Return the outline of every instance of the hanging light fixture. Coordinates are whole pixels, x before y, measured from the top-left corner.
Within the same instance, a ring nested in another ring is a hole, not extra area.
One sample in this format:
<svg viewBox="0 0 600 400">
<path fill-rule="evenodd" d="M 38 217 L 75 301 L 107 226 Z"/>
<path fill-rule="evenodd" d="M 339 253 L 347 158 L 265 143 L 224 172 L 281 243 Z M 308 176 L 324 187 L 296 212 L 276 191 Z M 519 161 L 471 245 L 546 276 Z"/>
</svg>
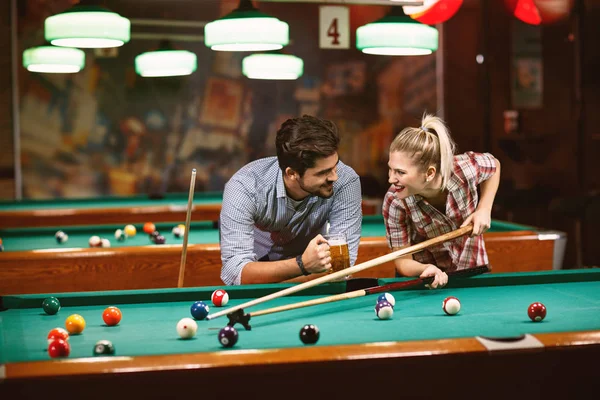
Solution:
<svg viewBox="0 0 600 400">
<path fill-rule="evenodd" d="M 378 20 L 360 27 L 356 30 L 356 45 L 358 49 L 367 54 L 390 55 L 427 55 L 437 50 L 438 46 L 438 32 L 436 28 L 421 23 L 411 18 L 404 13 L 403 8 L 399 6 L 394 6 L 389 14 Z"/>
<path fill-rule="evenodd" d="M 251 0 L 240 0 L 239 7 L 227 15 L 207 24 L 204 29 L 206 46 L 217 51 L 265 51 L 281 49 L 289 43 L 289 27 L 287 23 L 261 12 L 253 6 Z"/>
<path fill-rule="evenodd" d="M 163 41 L 157 50 L 143 53 L 135 57 L 135 68 L 137 73 L 144 77 L 156 77 L 179 76 L 191 75 L 197 68 L 197 55 L 187 50 L 178 50 L 172 47 L 168 41 Z"/>
<path fill-rule="evenodd" d="M 245 57 L 242 61 L 242 71 L 245 76 L 251 79 L 280 80 L 292 80 L 296 79 L 302 75 L 304 64 L 302 59 L 293 55 L 274 53 L 266 53 L 264 54 L 253 54 Z"/>
<path fill-rule="evenodd" d="M 32 72 L 47 73 L 75 73 L 80 71 L 85 65 L 85 54 L 82 50 L 74 48 L 66 48 L 51 46 L 40 46 L 27 49 L 23 52 L 23 66 L 28 70 Z"/>
<path fill-rule="evenodd" d="M 104 48 L 119 47 L 130 40 L 130 20 L 99 6 L 76 5 L 66 11 L 46 18 L 45 23 L 45 37 L 47 41 L 56 46 L 84 48 Z"/>
</svg>

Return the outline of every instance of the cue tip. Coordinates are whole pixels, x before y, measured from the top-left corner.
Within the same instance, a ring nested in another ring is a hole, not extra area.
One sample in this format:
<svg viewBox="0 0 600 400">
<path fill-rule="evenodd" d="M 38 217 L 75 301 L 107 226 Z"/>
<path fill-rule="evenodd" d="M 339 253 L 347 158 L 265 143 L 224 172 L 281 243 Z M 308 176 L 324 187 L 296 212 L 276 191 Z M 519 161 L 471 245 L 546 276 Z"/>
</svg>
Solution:
<svg viewBox="0 0 600 400">
<path fill-rule="evenodd" d="M 196 169 L 194 167 L 192 170 L 192 173 L 196 173 Z"/>
</svg>

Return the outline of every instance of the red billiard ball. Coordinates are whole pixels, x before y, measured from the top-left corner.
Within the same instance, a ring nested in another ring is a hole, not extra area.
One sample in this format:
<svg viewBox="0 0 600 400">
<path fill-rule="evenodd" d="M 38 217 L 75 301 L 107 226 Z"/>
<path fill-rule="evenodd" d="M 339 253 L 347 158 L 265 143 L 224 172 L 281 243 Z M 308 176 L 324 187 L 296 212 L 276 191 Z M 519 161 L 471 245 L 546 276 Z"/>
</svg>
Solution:
<svg viewBox="0 0 600 400">
<path fill-rule="evenodd" d="M 50 357 L 53 358 L 64 357 L 68 357 L 70 353 L 70 346 L 68 342 L 64 340 L 60 339 L 56 339 L 51 342 L 48 347 L 48 352 Z"/>
<path fill-rule="evenodd" d="M 102 317 L 106 325 L 111 326 L 113 326 L 118 325 L 121 320 L 122 316 L 122 314 L 119 308 L 112 306 L 107 308 L 106 308 L 103 313 Z"/>
<path fill-rule="evenodd" d="M 69 334 L 65 329 L 58 327 L 53 329 L 48 333 L 47 340 L 48 338 L 48 344 L 50 344 L 55 340 L 60 339 L 66 341 L 68 341 L 69 337 Z"/>
<path fill-rule="evenodd" d="M 535 322 L 539 322 L 543 320 L 545 318 L 547 310 L 546 309 L 545 305 L 539 302 L 534 302 L 529 306 L 528 311 L 528 315 L 531 320 Z"/>
<path fill-rule="evenodd" d="M 224 306 L 228 303 L 229 297 L 228 293 L 224 290 L 222 289 L 218 289 L 213 292 L 211 296 L 211 300 L 214 305 L 218 307 Z"/>
</svg>

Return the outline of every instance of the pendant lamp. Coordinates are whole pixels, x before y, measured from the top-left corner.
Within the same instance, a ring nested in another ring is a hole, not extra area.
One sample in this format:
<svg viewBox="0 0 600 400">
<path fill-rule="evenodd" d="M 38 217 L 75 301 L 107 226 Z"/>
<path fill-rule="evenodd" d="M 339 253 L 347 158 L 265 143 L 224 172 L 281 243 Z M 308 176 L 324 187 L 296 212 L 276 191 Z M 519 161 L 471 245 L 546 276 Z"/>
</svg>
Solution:
<svg viewBox="0 0 600 400">
<path fill-rule="evenodd" d="M 168 41 L 164 41 L 160 45 L 158 49 L 140 54 L 135 58 L 135 67 L 136 71 L 140 76 L 147 77 L 155 77 L 182 76 L 189 75 L 197 70 L 197 58 L 196 54 L 186 50 L 179 50 L 172 47 Z"/>
<path fill-rule="evenodd" d="M 75 73 L 80 71 L 85 66 L 85 54 L 82 50 L 74 48 L 67 48 L 51 46 L 40 46 L 27 49 L 23 52 L 23 66 L 28 70 L 32 72 L 47 73 Z"/>
<path fill-rule="evenodd" d="M 274 53 L 267 53 L 263 54 L 253 54 L 246 57 L 242 60 L 242 71 L 245 76 L 251 79 L 278 80 L 293 80 L 302 76 L 304 64 L 302 59 L 293 55 Z"/>
</svg>

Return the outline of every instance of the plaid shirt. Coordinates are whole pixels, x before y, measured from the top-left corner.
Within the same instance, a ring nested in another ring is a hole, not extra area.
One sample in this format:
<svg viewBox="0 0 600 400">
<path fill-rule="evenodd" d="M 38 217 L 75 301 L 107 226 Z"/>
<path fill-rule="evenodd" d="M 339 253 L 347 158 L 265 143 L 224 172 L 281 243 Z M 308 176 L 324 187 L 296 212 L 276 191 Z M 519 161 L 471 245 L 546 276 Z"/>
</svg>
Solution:
<svg viewBox="0 0 600 400">
<path fill-rule="evenodd" d="M 467 152 L 454 157 L 454 168 L 449 182 L 445 214 L 431 205 L 420 195 L 410 196 L 402 200 L 396 197 L 396 189 L 393 184 L 385 195 L 382 211 L 386 227 L 386 235 L 390 249 L 416 244 L 452 231 L 458 229 L 465 219 L 475 211 L 479 201 L 477 187 L 482 182 L 490 178 L 497 171 L 494 157 L 488 153 Z M 464 236 L 428 248 L 413 255 L 413 259 L 423 264 L 433 264 L 446 271 L 469 268 L 489 263 L 482 234 L 476 237 Z"/>
<path fill-rule="evenodd" d="M 356 261 L 362 224 L 361 189 L 359 177 L 353 169 L 340 161 L 337 166 L 338 179 L 333 185 L 334 195 L 327 199 L 316 196 L 309 196 L 297 203 L 287 196 L 281 170 L 276 157 L 266 157 L 252 162 L 241 168 L 228 182 L 225 187 L 220 218 L 220 242 L 222 263 L 221 278 L 226 285 L 240 285 L 242 269 L 247 263 L 267 259 L 273 261 L 291 258 L 303 253 L 310 241 L 319 233 L 325 233 L 326 221 L 330 222 L 330 232 L 344 232 L 347 238 L 351 266 Z"/>
</svg>

